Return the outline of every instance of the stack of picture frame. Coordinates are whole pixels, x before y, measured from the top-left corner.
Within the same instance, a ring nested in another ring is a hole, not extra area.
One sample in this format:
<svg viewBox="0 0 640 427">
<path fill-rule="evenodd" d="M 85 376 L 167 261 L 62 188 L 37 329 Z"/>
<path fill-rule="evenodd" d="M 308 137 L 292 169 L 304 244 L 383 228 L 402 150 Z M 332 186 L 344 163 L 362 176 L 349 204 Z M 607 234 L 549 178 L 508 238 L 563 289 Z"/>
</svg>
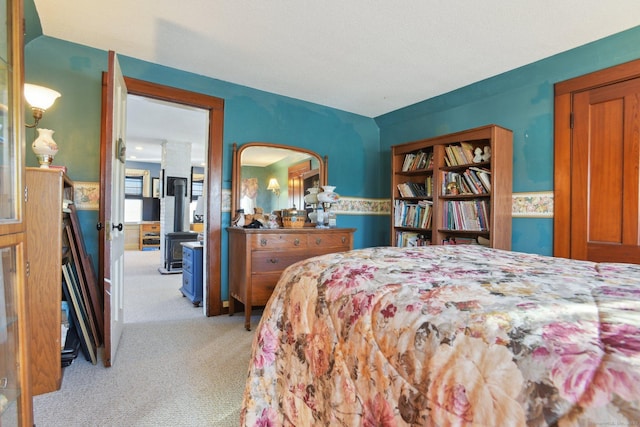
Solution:
<svg viewBox="0 0 640 427">
<path fill-rule="evenodd" d="M 76 335 L 85 358 L 95 364 L 97 363 L 97 349 L 101 344 L 104 331 L 103 326 L 101 294 L 91 259 L 87 253 L 82 236 L 76 211 L 74 205 L 69 205 L 69 211 L 64 220 L 64 225 L 67 251 L 63 254 L 62 273 L 62 282 L 63 294 L 68 304 L 71 323 L 69 338 L 73 338 L 73 334 Z M 70 363 L 67 356 L 65 362 Z"/>
<path fill-rule="evenodd" d="M 83 300 L 83 295 L 80 289 L 79 284 L 77 271 L 71 259 L 67 257 L 63 261 L 62 267 L 63 275 L 63 292 L 65 299 L 69 305 L 72 328 L 75 328 L 76 333 L 79 337 L 82 350 L 87 360 L 95 364 L 97 363 L 97 342 L 95 332 L 91 326 L 90 318 L 87 312 L 86 306 Z"/>
</svg>

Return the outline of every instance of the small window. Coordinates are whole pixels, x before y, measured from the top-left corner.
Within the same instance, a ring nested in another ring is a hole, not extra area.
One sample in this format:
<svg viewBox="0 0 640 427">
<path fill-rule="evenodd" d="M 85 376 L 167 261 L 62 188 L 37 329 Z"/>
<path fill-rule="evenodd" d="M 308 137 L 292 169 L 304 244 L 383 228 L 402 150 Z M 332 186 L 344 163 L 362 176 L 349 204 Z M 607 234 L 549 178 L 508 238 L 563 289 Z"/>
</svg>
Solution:
<svg viewBox="0 0 640 427">
<path fill-rule="evenodd" d="M 192 191 L 191 200 L 193 201 L 197 201 L 198 197 L 203 195 L 203 181 L 193 181 L 192 184 Z"/>
<path fill-rule="evenodd" d="M 125 198 L 140 199 L 143 197 L 143 176 L 125 176 Z"/>
</svg>

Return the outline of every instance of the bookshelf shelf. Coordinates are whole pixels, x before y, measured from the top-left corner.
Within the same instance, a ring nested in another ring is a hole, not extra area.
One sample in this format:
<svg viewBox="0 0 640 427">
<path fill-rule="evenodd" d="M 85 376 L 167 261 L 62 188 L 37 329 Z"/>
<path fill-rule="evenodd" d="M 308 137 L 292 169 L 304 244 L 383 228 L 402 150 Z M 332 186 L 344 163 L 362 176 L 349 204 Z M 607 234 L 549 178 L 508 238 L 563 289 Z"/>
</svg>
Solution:
<svg viewBox="0 0 640 427">
<path fill-rule="evenodd" d="M 512 181 L 512 131 L 496 125 L 488 125 L 482 127 L 392 146 L 392 203 L 393 207 L 391 240 L 393 246 L 408 246 L 426 244 L 482 243 L 494 248 L 511 249 L 511 203 Z M 426 163 L 429 167 L 411 167 L 415 165 L 422 166 Z M 424 221 L 426 215 L 430 215 L 429 221 Z M 417 224 L 429 224 L 422 227 Z"/>
</svg>

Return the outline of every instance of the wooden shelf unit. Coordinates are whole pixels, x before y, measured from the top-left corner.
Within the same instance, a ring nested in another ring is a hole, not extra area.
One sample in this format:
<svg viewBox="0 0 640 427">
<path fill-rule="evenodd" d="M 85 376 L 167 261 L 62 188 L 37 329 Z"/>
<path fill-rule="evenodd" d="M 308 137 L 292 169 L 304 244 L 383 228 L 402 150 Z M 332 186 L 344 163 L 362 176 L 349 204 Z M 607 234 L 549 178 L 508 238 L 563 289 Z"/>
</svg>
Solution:
<svg viewBox="0 0 640 427">
<path fill-rule="evenodd" d="M 511 250 L 512 175 L 513 165 L 512 131 L 496 125 L 488 125 L 473 129 L 392 146 L 392 187 L 391 244 L 397 246 L 402 237 L 422 236 L 432 244 L 445 244 L 453 240 L 486 239 L 490 247 Z M 459 186 L 447 193 L 445 174 L 450 177 L 455 174 L 462 176 L 471 167 L 490 170 L 490 192 L 465 194 Z M 483 205 L 488 210 L 486 218 L 488 225 L 454 228 L 445 224 L 448 208 L 456 208 L 464 206 L 466 214 Z M 431 223 L 430 227 L 402 224 L 396 220 L 399 203 L 414 205 L 421 201 L 431 205 Z M 472 153 L 476 148 L 490 147 L 491 155 L 488 161 L 472 162 L 463 161 L 456 165 L 449 165 L 446 161 L 446 146 L 460 145 L 461 141 L 470 145 Z M 398 188 L 398 184 L 411 183 L 416 187 L 420 187 L 430 179 L 432 183 L 432 193 L 409 197 L 401 195 Z M 402 170 L 408 155 L 415 155 L 425 153 L 432 158 L 432 164 L 409 170 Z"/>
<path fill-rule="evenodd" d="M 26 168 L 26 181 L 28 196 L 26 207 L 27 243 L 28 256 L 30 261 L 27 292 L 27 305 L 29 325 L 30 378 L 32 395 L 38 395 L 60 389 L 62 378 L 61 355 L 61 344 L 62 258 L 70 254 L 64 234 L 64 214 L 62 209 L 64 199 L 73 200 L 73 182 L 61 170 L 36 168 Z"/>
<path fill-rule="evenodd" d="M 145 222 L 140 224 L 139 229 L 139 250 L 143 250 L 147 248 L 160 249 L 160 222 Z"/>
</svg>

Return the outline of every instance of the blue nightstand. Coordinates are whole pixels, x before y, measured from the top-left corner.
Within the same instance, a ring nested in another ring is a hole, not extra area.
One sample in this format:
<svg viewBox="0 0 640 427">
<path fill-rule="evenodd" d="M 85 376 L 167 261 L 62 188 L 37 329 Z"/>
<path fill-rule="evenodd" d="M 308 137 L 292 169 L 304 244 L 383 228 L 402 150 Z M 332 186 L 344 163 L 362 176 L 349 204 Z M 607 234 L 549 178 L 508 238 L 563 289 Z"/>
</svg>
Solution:
<svg viewBox="0 0 640 427">
<path fill-rule="evenodd" d="M 182 269 L 182 275 L 183 279 L 182 286 L 180 290 L 184 296 L 188 298 L 192 302 L 194 306 L 198 307 L 202 301 L 203 287 L 203 245 L 199 242 L 181 242 L 183 248 Z"/>
</svg>

